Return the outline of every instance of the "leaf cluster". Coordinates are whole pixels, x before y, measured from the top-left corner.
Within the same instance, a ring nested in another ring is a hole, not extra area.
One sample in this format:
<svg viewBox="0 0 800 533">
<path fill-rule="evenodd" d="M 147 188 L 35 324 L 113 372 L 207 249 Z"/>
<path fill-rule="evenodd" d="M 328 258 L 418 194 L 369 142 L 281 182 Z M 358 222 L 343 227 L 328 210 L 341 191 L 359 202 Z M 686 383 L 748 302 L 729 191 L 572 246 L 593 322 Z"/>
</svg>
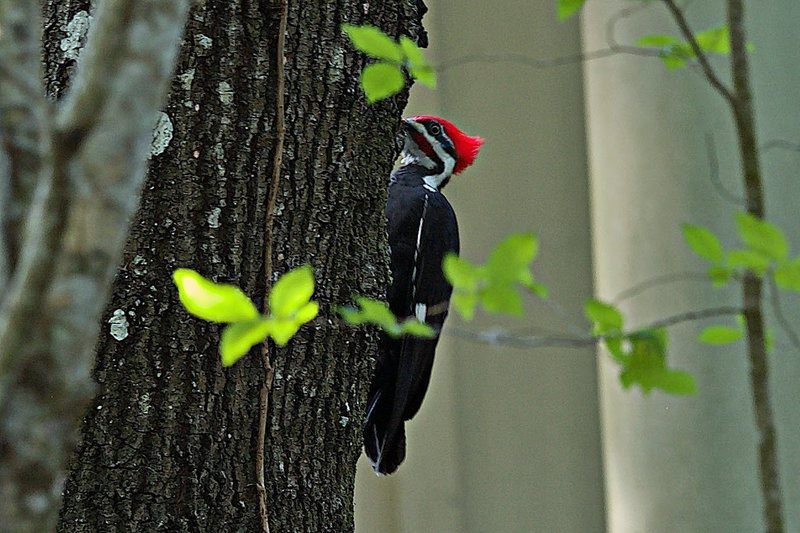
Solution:
<svg viewBox="0 0 800 533">
<path fill-rule="evenodd" d="M 358 307 L 345 306 L 338 308 L 338 313 L 350 325 L 372 324 L 377 326 L 389 335 L 396 338 L 407 335 L 425 338 L 433 338 L 437 334 L 432 327 L 414 318 L 399 321 L 385 302 L 361 296 L 355 298 Z"/>
<path fill-rule="evenodd" d="M 319 311 L 319 304 L 311 299 L 315 288 L 312 268 L 307 265 L 292 270 L 281 276 L 275 283 L 269 295 L 269 315 L 261 315 L 252 301 L 239 288 L 229 284 L 217 283 L 205 278 L 194 270 L 184 268 L 178 269 L 173 273 L 173 280 L 178 289 L 180 301 L 190 314 L 208 321 L 228 324 L 223 331 L 219 350 L 223 366 L 231 366 L 247 353 L 254 345 L 262 343 L 269 337 L 280 346 L 286 345 L 302 325 L 314 319 Z"/>
<path fill-rule="evenodd" d="M 446 278 L 453 285 L 454 290 L 451 301 L 457 312 L 466 320 L 472 319 L 479 304 L 489 313 L 503 313 L 520 316 L 524 313 L 523 302 L 518 288 L 521 287 L 543 298 L 547 296 L 547 289 L 535 280 L 530 267 L 538 252 L 538 239 L 531 233 L 519 233 L 508 236 L 492 250 L 486 263 L 478 266 L 452 253 L 445 256 L 442 267 Z"/>
<path fill-rule="evenodd" d="M 748 273 L 760 277 L 771 276 L 777 287 L 786 290 L 800 292 L 800 256 L 790 258 L 790 247 L 784 232 L 773 224 L 745 212 L 738 212 L 736 216 L 736 227 L 741 246 L 733 249 L 726 250 L 718 236 L 706 227 L 689 224 L 682 224 L 683 236 L 690 249 L 697 255 L 710 263 L 708 274 L 715 286 L 723 286 L 732 279 L 739 278 Z M 743 337 L 742 328 L 719 325 L 707 327 L 700 335 L 699 340 L 704 343 L 718 345 L 738 341 Z"/>
<path fill-rule="evenodd" d="M 401 36 L 397 41 L 375 26 L 343 24 L 342 29 L 349 37 L 354 47 L 377 61 L 364 68 L 361 74 L 360 83 L 369 103 L 373 103 L 397 94 L 403 89 L 405 83 L 404 68 L 412 78 L 431 88 L 436 88 L 436 73 L 417 44 L 407 36 Z"/>
<path fill-rule="evenodd" d="M 612 357 L 621 367 L 619 378 L 623 387 L 628 388 L 637 384 L 646 394 L 656 388 L 673 395 L 691 395 L 697 393 L 697 385 L 694 376 L 685 371 L 668 368 L 666 364 L 667 334 L 665 328 L 648 328 L 628 333 L 624 332 L 624 320 L 620 311 L 614 306 L 592 298 L 585 303 L 585 314 L 593 325 L 593 334 L 599 336 Z"/>
<path fill-rule="evenodd" d="M 660 57 L 667 69 L 674 70 L 685 67 L 687 63 L 697 57 L 690 42 L 671 35 L 655 34 L 644 36 L 637 40 L 637 45 L 643 47 L 658 48 L 660 52 Z M 696 33 L 694 37 L 701 51 L 721 55 L 729 55 L 731 50 L 730 33 L 727 25 L 717 26 Z"/>
<path fill-rule="evenodd" d="M 738 212 L 736 216 L 737 234 L 743 246 L 728 250 L 724 248 L 719 237 L 710 230 L 702 226 L 687 224 L 682 225 L 683 236 L 690 249 L 697 255 L 712 264 L 707 272 L 716 286 L 724 285 L 733 278 L 750 272 L 759 277 L 771 274 L 779 288 L 800 292 L 800 256 L 790 257 L 790 247 L 784 232 L 775 225 L 745 212 Z"/>
</svg>

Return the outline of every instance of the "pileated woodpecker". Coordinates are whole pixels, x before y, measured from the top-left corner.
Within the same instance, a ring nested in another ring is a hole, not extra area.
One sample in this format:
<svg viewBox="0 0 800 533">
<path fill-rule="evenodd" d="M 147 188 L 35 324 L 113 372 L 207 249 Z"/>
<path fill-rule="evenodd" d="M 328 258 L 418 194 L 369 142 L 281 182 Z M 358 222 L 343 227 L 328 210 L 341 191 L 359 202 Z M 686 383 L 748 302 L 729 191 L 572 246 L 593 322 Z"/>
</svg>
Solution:
<svg viewBox="0 0 800 533">
<path fill-rule="evenodd" d="M 459 173 L 472 164 L 483 142 L 482 138 L 466 135 L 449 121 L 433 116 L 417 116 L 401 122 L 405 137 L 401 165 L 390 177 L 386 210 L 393 280 L 386 294 L 390 309 L 401 320 L 415 317 L 433 327 L 437 336 L 430 339 L 406 336 L 394 339 L 382 333 L 379 345 L 379 357 L 369 393 L 364 434 L 365 451 L 376 474 L 389 474 L 394 472 L 405 457 L 405 421 L 409 420 L 418 412 L 428 386 L 438 337 L 447 314 L 452 288 L 443 275 L 442 262 L 446 252 L 459 252 L 459 238 L 456 217 L 452 207 L 441 191 L 453 175 Z"/>
</svg>

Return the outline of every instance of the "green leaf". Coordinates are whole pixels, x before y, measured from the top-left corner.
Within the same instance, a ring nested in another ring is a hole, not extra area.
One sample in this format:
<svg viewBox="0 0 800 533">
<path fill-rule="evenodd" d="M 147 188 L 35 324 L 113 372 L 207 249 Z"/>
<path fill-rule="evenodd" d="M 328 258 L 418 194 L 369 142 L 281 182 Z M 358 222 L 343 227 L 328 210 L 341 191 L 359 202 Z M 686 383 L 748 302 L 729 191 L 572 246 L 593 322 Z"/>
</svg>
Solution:
<svg viewBox="0 0 800 533">
<path fill-rule="evenodd" d="M 190 314 L 205 320 L 222 323 L 255 320 L 259 315 L 258 311 L 250 299 L 237 287 L 227 284 L 219 284 L 205 278 L 195 271 L 190 269 L 180 268 L 173 273 L 173 280 L 178 289 L 180 301 Z"/>
<path fill-rule="evenodd" d="M 646 47 L 666 48 L 670 46 L 678 44 L 681 42 L 678 38 L 671 35 L 666 35 L 654 34 L 652 35 L 647 35 L 639 38 L 636 42 L 637 46 Z"/>
<path fill-rule="evenodd" d="M 630 359 L 629 354 L 626 353 L 623 347 L 624 337 L 620 336 L 609 336 L 604 339 L 606 347 L 613 358 L 619 363 L 623 365 L 627 365 Z"/>
<path fill-rule="evenodd" d="M 544 285 L 540 283 L 533 281 L 528 282 L 530 283 L 522 283 L 526 288 L 541 299 L 548 299 L 548 288 Z"/>
<path fill-rule="evenodd" d="M 668 70 L 676 70 L 685 67 L 687 63 L 686 54 L 680 53 L 678 49 L 676 49 L 670 52 L 665 52 L 661 57 L 662 62 L 664 63 Z"/>
<path fill-rule="evenodd" d="M 390 336 L 396 337 L 407 335 L 430 338 L 435 336 L 435 330 L 428 325 L 413 319 L 405 320 L 400 324 L 385 302 L 359 296 L 355 298 L 359 308 L 347 307 L 339 307 L 338 312 L 346 322 L 352 325 L 371 324 L 378 326 Z"/>
<path fill-rule="evenodd" d="M 370 323 L 378 326 L 390 333 L 398 333 L 399 329 L 396 326 L 396 318 L 386 303 L 381 301 L 359 296 L 355 298 L 357 304 L 360 308 L 346 307 L 339 307 L 338 312 L 346 322 L 352 325 L 357 325 Z"/>
<path fill-rule="evenodd" d="M 464 320 L 469 321 L 474 318 L 475 313 L 478 302 L 478 295 L 476 291 L 468 292 L 467 291 L 455 290 L 451 297 L 451 302 L 454 308 L 461 316 Z"/>
<path fill-rule="evenodd" d="M 434 338 L 436 334 L 435 330 L 429 325 L 422 322 L 416 319 L 410 319 L 412 320 L 407 320 L 401 323 L 401 333 L 417 337 L 426 338 Z"/>
<path fill-rule="evenodd" d="M 292 319 L 283 319 L 271 317 L 267 319 L 269 322 L 269 332 L 271 337 L 278 346 L 285 346 L 297 332 L 302 325 L 302 323 Z"/>
<path fill-rule="evenodd" d="M 481 273 L 480 269 L 472 264 L 467 260 L 458 256 L 455 253 L 449 252 L 444 257 L 442 266 L 445 277 L 455 288 L 471 291 L 476 289 L 481 279 Z"/>
<path fill-rule="evenodd" d="M 776 226 L 770 223 L 745 212 L 741 212 L 736 214 L 737 227 L 741 240 L 752 249 L 760 252 L 773 259 L 781 261 L 787 258 L 789 250 L 789 246 L 786 238 L 782 230 Z"/>
<path fill-rule="evenodd" d="M 358 26 L 347 24 L 343 24 L 342 29 L 348 35 L 356 49 L 367 54 L 372 57 L 399 64 L 403 59 L 403 52 L 400 46 L 392 38 L 375 26 L 367 25 Z"/>
<path fill-rule="evenodd" d="M 538 252 L 538 242 L 535 236 L 529 233 L 510 234 L 494 248 L 490 254 L 485 267 L 489 277 L 495 281 L 528 284 L 532 279 L 529 268 L 530 263 L 534 260 Z"/>
<path fill-rule="evenodd" d="M 603 335 L 621 331 L 623 327 L 623 317 L 619 310 L 613 305 L 607 304 L 595 299 L 586 300 L 585 307 L 585 312 L 587 317 L 594 325 L 594 334 L 599 335 Z"/>
<path fill-rule="evenodd" d="M 228 367 L 234 364 L 241 358 L 248 353 L 252 346 L 256 345 L 264 341 L 270 333 L 270 322 L 266 319 L 252 320 L 254 321 L 238 322 L 230 325 L 225 328 L 222 333 L 219 349 L 223 366 Z"/>
<path fill-rule="evenodd" d="M 524 308 L 522 300 L 519 294 L 512 285 L 502 284 L 488 286 L 481 290 L 479 294 L 480 301 L 486 311 L 493 313 L 504 313 L 516 316 L 520 316 L 524 315 Z"/>
<path fill-rule="evenodd" d="M 293 320 L 301 324 L 304 324 L 314 319 L 318 315 L 319 311 L 319 304 L 315 301 L 310 301 L 298 310 L 294 316 Z"/>
<path fill-rule="evenodd" d="M 696 58 L 696 54 L 688 41 L 682 41 L 672 35 L 648 35 L 640 38 L 636 43 L 640 46 L 654 47 L 661 49 L 661 58 L 668 70 L 673 70 L 684 67 L 689 60 Z M 695 38 L 701 50 L 708 53 L 725 54 L 730 54 L 730 37 L 727 25 L 704 30 L 695 34 Z"/>
<path fill-rule="evenodd" d="M 687 244 L 692 251 L 699 256 L 713 263 L 718 263 L 722 260 L 724 255 L 723 248 L 717 236 L 707 228 L 701 226 L 689 224 L 683 224 L 682 227 L 683 236 Z"/>
<path fill-rule="evenodd" d="M 666 369 L 659 378 L 657 383 L 657 387 L 672 395 L 693 395 L 697 393 L 698 389 L 697 383 L 695 377 L 687 371 Z"/>
<path fill-rule="evenodd" d="M 800 292 L 800 258 L 796 258 L 793 260 L 780 263 L 774 271 L 774 278 L 776 285 L 782 289 L 796 291 Z"/>
<path fill-rule="evenodd" d="M 727 24 L 723 26 L 712 28 L 696 33 L 695 38 L 702 51 L 725 55 L 729 54 L 731 49 L 730 42 L 730 36 Z"/>
<path fill-rule="evenodd" d="M 431 88 L 435 88 L 437 81 L 436 74 L 432 67 L 428 62 L 423 53 L 421 48 L 411 39 L 406 36 L 401 36 L 399 42 L 407 62 L 407 68 L 412 77 L 421 83 Z"/>
<path fill-rule="evenodd" d="M 558 19 L 561 21 L 565 21 L 580 11 L 586 0 L 558 0 L 557 9 Z"/>
<path fill-rule="evenodd" d="M 712 282 L 713 286 L 718 287 L 724 286 L 729 282 L 731 278 L 733 273 L 731 269 L 726 267 L 718 266 L 713 266 L 708 271 L 708 275 Z"/>
<path fill-rule="evenodd" d="M 361 84 L 369 103 L 374 103 L 378 101 L 392 96 L 398 93 L 403 89 L 405 82 L 404 76 L 399 67 L 388 63 L 379 62 L 366 66 L 361 74 Z"/>
<path fill-rule="evenodd" d="M 629 335 L 628 339 L 631 344 L 630 358 L 620 374 L 620 379 L 625 389 L 637 383 L 646 394 L 654 388 L 658 387 L 666 369 L 665 362 L 666 347 L 663 338 L 664 332 L 656 330 L 645 330 Z"/>
<path fill-rule="evenodd" d="M 697 389 L 695 378 L 690 374 L 684 371 L 667 368 L 666 363 L 667 335 L 665 328 L 638 331 L 628 336 L 631 347 L 630 355 L 620 375 L 621 382 L 626 389 L 636 383 L 646 394 L 656 388 L 670 394 L 681 395 L 688 395 L 696 393 Z"/>
<path fill-rule="evenodd" d="M 761 275 L 767 270 L 771 262 L 770 258 L 759 251 L 747 249 L 742 250 L 733 250 L 728 253 L 727 260 L 728 265 L 733 268 L 740 267 L 746 268 L 751 270 L 755 273 Z"/>
<path fill-rule="evenodd" d="M 276 281 L 269 294 L 269 310 L 272 316 L 281 319 L 291 318 L 308 303 L 314 291 L 314 282 L 313 269 L 309 264 L 294 269 L 284 274 Z"/>
<path fill-rule="evenodd" d="M 741 339 L 743 335 L 741 329 L 722 325 L 715 325 L 704 328 L 697 339 L 703 343 L 713 345 L 722 345 L 735 342 Z"/>
</svg>

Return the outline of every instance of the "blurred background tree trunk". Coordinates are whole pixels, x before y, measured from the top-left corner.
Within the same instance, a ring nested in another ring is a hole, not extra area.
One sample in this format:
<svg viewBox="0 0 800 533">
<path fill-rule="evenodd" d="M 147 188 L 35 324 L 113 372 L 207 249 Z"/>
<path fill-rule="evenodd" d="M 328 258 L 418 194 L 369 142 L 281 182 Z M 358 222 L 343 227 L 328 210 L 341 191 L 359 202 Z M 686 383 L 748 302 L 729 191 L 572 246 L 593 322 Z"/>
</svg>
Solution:
<svg viewBox="0 0 800 533">
<path fill-rule="evenodd" d="M 263 300 L 264 209 L 274 153 L 276 40 L 280 11 L 278 2 L 210 1 L 196 4 L 190 16 L 169 101 L 156 127 L 152 158 L 142 200 L 102 324 L 94 376 L 100 388 L 83 422 L 81 443 L 68 475 L 59 529 L 63 531 L 255 531 L 259 527 L 255 467 L 259 388 L 264 374 L 258 357 L 250 355 L 231 369 L 222 369 L 217 354 L 220 327 L 190 318 L 178 303 L 170 275 L 176 267 L 191 267 L 216 280 L 240 285 L 257 303 Z M 377 5 L 351 0 L 312 3 L 290 2 L 286 46 L 286 144 L 275 219 L 274 263 L 276 276 L 305 262 L 314 265 L 322 313 L 313 325 L 305 327 L 286 349 L 272 350 L 275 373 L 267 430 L 266 473 L 270 522 L 275 531 L 347 531 L 353 529 L 353 488 L 356 460 L 360 454 L 362 409 L 376 337 L 339 325 L 331 304 L 345 302 L 356 292 L 379 297 L 388 281 L 383 214 L 386 182 L 396 153 L 395 132 L 407 95 L 368 108 L 357 84 L 364 57 L 354 52 L 339 28 L 343 22 L 375 24 L 391 34 L 420 35 L 423 5 L 413 0 Z M 73 59 L 63 51 L 69 27 L 89 11 L 88 2 L 52 2 L 46 12 L 46 59 L 49 90 L 59 96 L 68 84 Z"/>
</svg>

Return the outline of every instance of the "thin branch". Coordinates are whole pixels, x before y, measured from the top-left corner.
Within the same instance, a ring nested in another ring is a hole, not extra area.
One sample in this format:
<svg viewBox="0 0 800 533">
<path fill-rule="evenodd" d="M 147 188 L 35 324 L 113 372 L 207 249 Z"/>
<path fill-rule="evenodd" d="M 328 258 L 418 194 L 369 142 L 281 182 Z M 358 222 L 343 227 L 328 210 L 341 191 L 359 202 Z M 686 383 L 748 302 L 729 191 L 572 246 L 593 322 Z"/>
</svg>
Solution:
<svg viewBox="0 0 800 533">
<path fill-rule="evenodd" d="M 771 300 L 773 312 L 779 324 L 789 339 L 794 349 L 800 351 L 800 338 L 787 318 L 783 310 L 780 298 L 780 292 L 776 284 L 773 276 L 769 276 Z"/>
<path fill-rule="evenodd" d="M 613 48 L 606 48 L 587 52 L 549 58 L 535 58 L 524 54 L 514 53 L 504 53 L 498 54 L 480 53 L 470 54 L 443 61 L 433 68 L 440 73 L 458 66 L 474 63 L 493 63 L 504 62 L 520 64 L 538 69 L 550 68 L 600 59 L 622 54 L 634 55 L 648 57 L 660 57 L 660 51 L 630 46 L 618 46 Z"/>
<path fill-rule="evenodd" d="M 672 15 L 678 26 L 684 38 L 688 43 L 696 57 L 700 66 L 708 81 L 729 103 L 733 101 L 733 95 L 728 87 L 724 85 L 711 66 L 705 53 L 700 46 L 693 32 L 690 27 L 682 9 L 678 6 L 674 0 L 662 0 Z"/>
<path fill-rule="evenodd" d="M 524 348 L 562 347 L 579 348 L 594 345 L 604 337 L 587 335 L 521 336 L 513 334 L 501 329 L 494 329 L 475 332 L 464 328 L 455 327 L 445 330 L 454 336 L 488 344 Z M 740 315 L 744 311 L 740 307 L 722 306 L 673 315 L 632 329 L 629 333 L 649 329 L 654 329 L 670 327 L 683 323 L 721 316 Z"/>
<path fill-rule="evenodd" d="M 612 299 L 612 303 L 616 305 L 626 300 L 637 296 L 651 289 L 662 286 L 674 283 L 691 281 L 694 282 L 709 282 L 709 277 L 707 273 L 686 271 L 662 275 L 651 278 L 630 287 L 620 292 Z"/>
<path fill-rule="evenodd" d="M 681 323 L 694 321 L 709 318 L 724 316 L 733 316 L 742 314 L 743 310 L 741 307 L 728 306 L 719 307 L 683 313 L 655 321 L 645 326 L 637 328 L 635 330 L 670 327 Z"/>
<path fill-rule="evenodd" d="M 786 140 L 782 139 L 773 139 L 761 145 L 761 149 L 764 153 L 777 149 L 782 149 L 784 150 L 800 152 L 800 143 Z"/>
<path fill-rule="evenodd" d="M 265 240 L 264 263 L 265 295 L 264 301 L 265 313 L 268 303 L 268 296 L 272 285 L 273 265 L 272 257 L 274 229 L 274 211 L 281 178 L 281 170 L 285 136 L 285 38 L 288 15 L 288 0 L 281 0 L 281 8 L 276 50 L 276 142 L 273 163 L 273 172 L 268 193 L 265 217 Z M 274 368 L 271 363 L 269 349 L 269 340 L 262 343 L 261 358 L 264 374 L 259 397 L 259 408 L 258 437 L 255 463 L 261 528 L 263 533 L 270 533 L 265 476 L 265 446 L 269 401 L 274 375 Z"/>
<path fill-rule="evenodd" d="M 561 318 L 568 328 L 574 333 L 580 335 L 584 330 L 585 322 L 582 324 L 577 321 L 565 307 L 558 302 L 551 296 L 544 299 L 538 299 L 542 304 L 548 307 Z"/>
<path fill-rule="evenodd" d="M 740 207 L 745 205 L 745 199 L 730 192 L 721 181 L 719 173 L 719 164 L 713 138 L 713 136 L 710 132 L 706 134 L 706 144 L 709 161 L 709 172 L 710 180 L 720 197 L 729 202 Z"/>
<path fill-rule="evenodd" d="M 618 22 L 649 6 L 647 3 L 622 9 L 610 17 L 606 25 L 606 30 L 608 47 L 593 51 L 565 55 L 552 58 L 535 58 L 524 54 L 512 53 L 495 54 L 479 53 L 465 55 L 449 60 L 445 60 L 433 68 L 440 73 L 457 66 L 475 63 L 489 63 L 506 62 L 519 64 L 538 69 L 543 69 L 601 59 L 623 54 L 647 57 L 661 57 L 662 53 L 657 50 L 619 44 L 614 37 L 615 29 Z"/>
<path fill-rule="evenodd" d="M 544 336 L 528 335 L 522 336 L 500 329 L 494 329 L 479 331 L 474 331 L 459 327 L 450 327 L 445 330 L 451 335 L 461 338 L 492 345 L 499 345 L 520 348 L 534 348 L 557 347 L 579 348 L 595 345 L 601 338 L 593 336 L 548 335 Z"/>
</svg>

